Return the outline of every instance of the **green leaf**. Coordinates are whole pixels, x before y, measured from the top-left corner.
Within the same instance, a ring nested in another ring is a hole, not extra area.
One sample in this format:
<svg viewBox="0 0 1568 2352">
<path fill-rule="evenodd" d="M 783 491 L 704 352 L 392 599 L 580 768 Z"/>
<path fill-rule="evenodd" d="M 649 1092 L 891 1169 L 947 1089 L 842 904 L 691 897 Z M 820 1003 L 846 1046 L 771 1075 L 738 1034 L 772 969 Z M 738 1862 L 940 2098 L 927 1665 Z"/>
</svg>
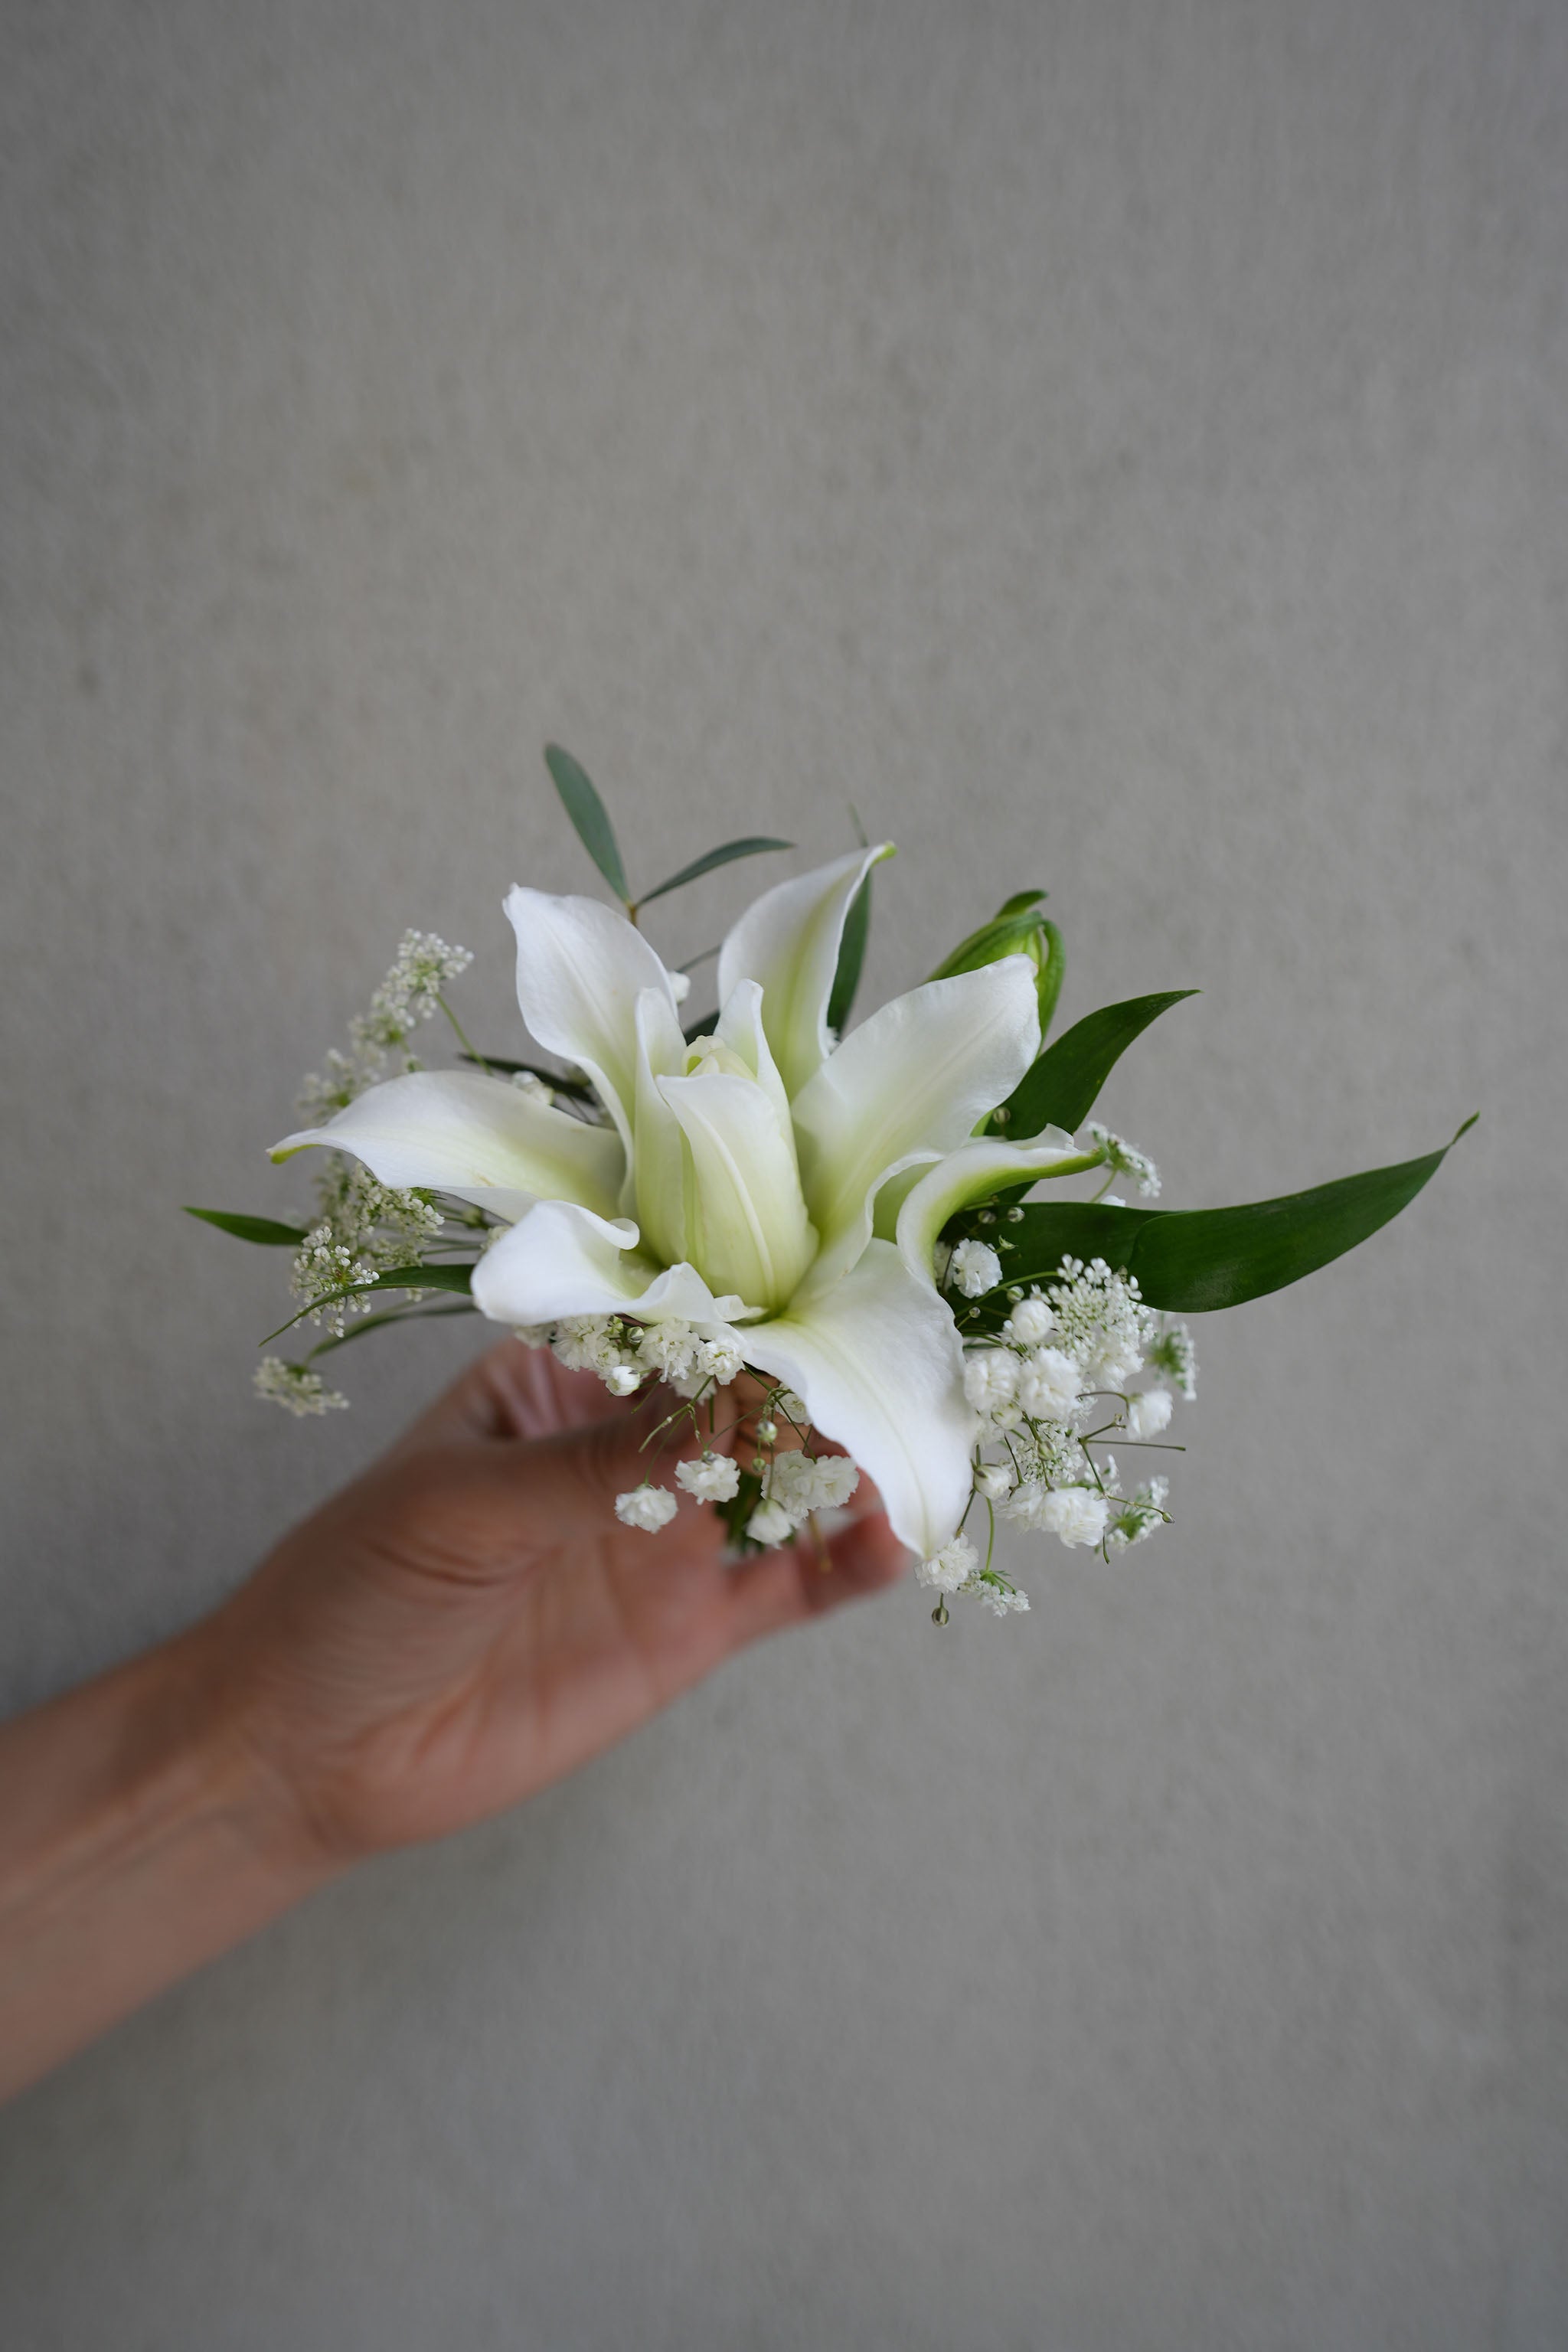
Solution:
<svg viewBox="0 0 1568 2352">
<path fill-rule="evenodd" d="M 307 1237 L 307 1228 L 266 1218 L 234 1213 L 228 1213 L 186 1205 L 184 1212 L 237 1238 L 263 1246 L 298 1248 Z"/>
<path fill-rule="evenodd" d="M 1084 1259 L 1097 1255 L 1136 1277 L 1146 1303 L 1171 1311 L 1194 1313 L 1230 1307 L 1288 1286 L 1353 1248 L 1397 1214 L 1435 1174 L 1452 1145 L 1423 1157 L 1336 1181 L 1289 1196 L 1234 1207 L 1194 1212 L 1167 1212 L 1079 1203 L 1030 1205 L 1005 1231 L 1015 1248 L 1005 1258 L 1008 1286 L 1048 1281 L 1067 1253 Z M 1006 1310 L 1005 1289 L 983 1301 L 982 1324 L 1002 1319 Z M 1456 1133 L 1454 1143 L 1475 1123 L 1473 1116 Z"/>
<path fill-rule="evenodd" d="M 378 1295 L 396 1289 L 437 1290 L 469 1294 L 474 1261 L 450 1265 L 414 1265 L 389 1269 L 373 1282 L 350 1285 L 313 1299 L 257 1344 L 265 1346 L 324 1305 L 374 1290 Z"/>
<path fill-rule="evenodd" d="M 310 1349 L 303 1361 L 309 1364 L 375 1329 L 394 1325 L 421 1324 L 435 1319 L 478 1313 L 479 1309 L 468 1300 L 454 1304 L 426 1307 L 416 1306 L 395 1308 L 357 1320 L 347 1327 L 342 1334 L 324 1339 Z"/>
<path fill-rule="evenodd" d="M 868 935 L 871 901 L 871 875 L 868 871 L 847 908 L 842 935 L 839 955 L 826 1014 L 828 1026 L 840 1035 L 847 1021 L 861 976 Z"/>
<path fill-rule="evenodd" d="M 644 895 L 637 903 L 640 908 L 711 870 L 730 862 L 762 853 L 791 849 L 794 844 L 771 837 L 747 836 L 727 843 L 699 858 Z"/>
<path fill-rule="evenodd" d="M 753 1472 L 742 1470 L 735 1496 L 715 1507 L 724 1524 L 731 1549 L 747 1555 L 760 1551 L 762 1548 L 746 1532 L 749 1520 L 763 1498 L 763 1478 Z"/>
<path fill-rule="evenodd" d="M 1042 890 L 1032 889 L 1017 893 L 1008 898 L 998 911 L 998 920 L 1022 912 L 1044 901 L 1048 894 Z"/>
<path fill-rule="evenodd" d="M 593 1089 L 588 1084 L 565 1077 L 557 1072 L 531 1063 L 492 1055 L 485 1056 L 472 1051 L 465 1051 L 458 1054 L 458 1059 L 491 1072 L 508 1075 L 525 1073 L 535 1076 L 555 1091 L 585 1099 L 592 1098 Z"/>
<path fill-rule="evenodd" d="M 598 793 L 581 765 L 563 748 L 552 743 L 545 745 L 545 762 L 567 813 L 595 864 L 623 903 L 629 906 L 632 902 L 619 850 L 609 818 Z"/>
<path fill-rule="evenodd" d="M 380 1275 L 376 1282 L 357 1286 L 380 1291 L 395 1288 L 436 1289 L 468 1295 L 470 1291 L 473 1262 L 467 1261 L 451 1265 L 416 1264 L 393 1268 Z"/>
<path fill-rule="evenodd" d="M 1005 1128 L 1016 1139 L 1033 1135 L 1050 1123 L 1075 1133 L 1093 1107 L 1107 1075 L 1128 1045 L 1163 1011 L 1198 991 L 1184 990 L 1130 1000 L 1105 1007 L 1078 1022 L 1040 1055 L 1007 1102 Z"/>
</svg>

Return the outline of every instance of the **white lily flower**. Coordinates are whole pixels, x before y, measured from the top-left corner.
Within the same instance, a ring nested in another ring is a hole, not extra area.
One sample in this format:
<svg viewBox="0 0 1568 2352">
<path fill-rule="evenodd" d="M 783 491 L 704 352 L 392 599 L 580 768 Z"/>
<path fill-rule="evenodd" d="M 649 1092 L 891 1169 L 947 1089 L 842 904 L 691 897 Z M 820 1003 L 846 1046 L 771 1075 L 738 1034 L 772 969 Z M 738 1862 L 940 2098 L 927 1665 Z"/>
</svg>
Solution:
<svg viewBox="0 0 1568 2352">
<path fill-rule="evenodd" d="M 711 1033 L 689 1045 L 679 1029 L 674 978 L 632 923 L 597 901 L 514 887 L 505 905 L 517 936 L 519 1005 L 537 1043 L 588 1074 L 611 1124 L 593 1127 L 532 1095 L 479 1073 L 415 1073 L 371 1088 L 329 1122 L 285 1138 L 273 1158 L 317 1144 L 354 1153 L 384 1184 L 434 1187 L 485 1207 L 510 1226 L 474 1266 L 473 1297 L 484 1314 L 512 1328 L 615 1314 L 650 1325 L 684 1320 L 798 1393 L 812 1423 L 876 1481 L 896 1534 L 922 1559 L 948 1544 L 969 1499 L 978 1416 L 966 1396 L 959 1331 L 933 1276 L 936 1237 L 951 1214 L 1007 1183 L 1096 1163 L 1055 1129 L 1024 1145 L 973 1136 L 976 1126 L 1012 1092 L 1039 1049 L 1035 965 L 1021 955 L 913 989 L 837 1043 L 826 1021 L 847 911 L 884 844 L 773 887 L 731 930 L 719 959 L 721 1012 Z"/>
</svg>

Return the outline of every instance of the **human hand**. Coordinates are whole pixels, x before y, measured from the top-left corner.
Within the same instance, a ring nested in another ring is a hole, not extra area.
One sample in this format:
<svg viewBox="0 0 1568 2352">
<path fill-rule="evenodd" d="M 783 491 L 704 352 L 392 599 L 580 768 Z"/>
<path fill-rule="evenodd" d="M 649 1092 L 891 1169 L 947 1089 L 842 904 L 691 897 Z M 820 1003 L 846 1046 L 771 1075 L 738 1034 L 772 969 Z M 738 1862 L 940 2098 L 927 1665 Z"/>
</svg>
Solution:
<svg viewBox="0 0 1568 2352">
<path fill-rule="evenodd" d="M 684 1498 L 677 1519 L 655 1535 L 619 1525 L 613 1497 L 693 1446 L 687 1423 L 638 1451 L 671 1404 L 662 1391 L 635 1404 L 613 1399 L 592 1373 L 566 1371 L 550 1354 L 508 1339 L 488 1353 L 365 1475 L 289 1535 L 229 1603 L 194 1633 L 208 1691 L 285 1796 L 283 1816 L 312 1866 L 338 1867 L 373 1851 L 440 1835 L 515 1802 L 612 1744 L 746 1643 L 889 1583 L 905 1559 L 872 1496 L 858 1494 L 849 1525 L 738 1563 L 726 1559 L 716 1517 Z"/>
</svg>

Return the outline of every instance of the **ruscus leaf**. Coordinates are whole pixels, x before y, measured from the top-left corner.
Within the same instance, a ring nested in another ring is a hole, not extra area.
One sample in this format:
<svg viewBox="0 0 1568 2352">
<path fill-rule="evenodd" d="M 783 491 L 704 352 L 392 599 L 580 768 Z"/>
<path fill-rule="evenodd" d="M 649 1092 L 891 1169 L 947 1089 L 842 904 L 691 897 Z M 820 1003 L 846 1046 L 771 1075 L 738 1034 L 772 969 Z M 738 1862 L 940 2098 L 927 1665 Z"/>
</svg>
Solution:
<svg viewBox="0 0 1568 2352">
<path fill-rule="evenodd" d="M 847 910 L 837 964 L 826 1013 L 827 1024 L 837 1034 L 842 1034 L 851 1011 L 860 978 L 868 942 L 871 903 L 871 876 L 868 871 Z"/>
<path fill-rule="evenodd" d="M 1186 989 L 1130 1000 L 1103 1008 L 1079 1021 L 1043 1052 L 1006 1103 L 1007 1119 L 1000 1122 L 1015 1139 L 1033 1135 L 1050 1123 L 1074 1133 L 1092 1108 L 1107 1076 L 1126 1047 L 1164 1010 L 1198 992 Z M 1058 961 L 1058 940 L 1053 942 L 1053 962 Z"/>
<path fill-rule="evenodd" d="M 383 1313 L 371 1315 L 348 1325 L 341 1335 L 330 1337 L 310 1349 L 303 1361 L 309 1364 L 375 1329 L 395 1325 L 416 1324 L 479 1311 L 469 1300 L 454 1304 L 426 1307 L 417 1305 L 390 1309 Z"/>
<path fill-rule="evenodd" d="M 437 1290 L 470 1294 L 473 1261 L 452 1265 L 414 1265 L 389 1269 L 374 1281 L 346 1286 L 310 1300 L 283 1324 L 257 1344 L 268 1345 L 321 1307 L 370 1292 L 384 1293 L 398 1289 Z"/>
<path fill-rule="evenodd" d="M 260 1246 L 298 1248 L 307 1238 L 307 1228 L 267 1218 L 187 1205 L 184 1212 L 232 1236 Z"/>
<path fill-rule="evenodd" d="M 1474 1124 L 1473 1117 L 1458 1129 L 1450 1145 L 1420 1158 L 1344 1178 L 1295 1194 L 1227 1208 L 1176 1213 L 1089 1203 L 1030 1203 L 1004 1227 L 979 1227 L 966 1216 L 961 1228 L 994 1242 L 999 1234 L 1013 1245 L 1004 1257 L 1005 1286 L 1048 1282 L 1065 1256 L 1099 1257 L 1137 1277 L 1144 1301 L 1156 1307 L 1186 1314 L 1230 1307 L 1288 1286 L 1350 1251 L 1397 1214 L 1426 1186 L 1457 1140 Z M 980 1328 L 989 1328 L 1005 1317 L 1006 1291 L 1003 1286 L 981 1301 Z"/>
<path fill-rule="evenodd" d="M 725 864 L 754 855 L 794 848 L 794 844 L 772 837 L 746 836 L 727 843 L 700 857 L 643 895 L 637 903 L 640 908 Z"/>
<path fill-rule="evenodd" d="M 562 747 L 553 743 L 545 745 L 545 762 L 564 807 L 590 856 L 618 898 L 628 907 L 632 902 L 618 845 L 600 795 L 579 762 Z"/>
<path fill-rule="evenodd" d="M 592 1098 L 593 1089 L 587 1084 L 568 1078 L 556 1072 L 532 1063 L 492 1055 L 482 1056 L 476 1052 L 463 1051 L 457 1056 L 459 1060 L 491 1072 L 509 1076 L 524 1073 L 536 1076 L 554 1091 L 586 1099 Z"/>
</svg>

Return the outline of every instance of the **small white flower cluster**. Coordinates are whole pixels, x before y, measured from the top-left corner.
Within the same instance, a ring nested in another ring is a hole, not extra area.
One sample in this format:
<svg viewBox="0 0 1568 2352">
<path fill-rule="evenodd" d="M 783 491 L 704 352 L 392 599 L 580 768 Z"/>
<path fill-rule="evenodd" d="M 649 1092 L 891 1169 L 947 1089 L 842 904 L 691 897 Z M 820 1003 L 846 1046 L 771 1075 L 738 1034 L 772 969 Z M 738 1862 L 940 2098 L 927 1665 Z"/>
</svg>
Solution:
<svg viewBox="0 0 1568 2352">
<path fill-rule="evenodd" d="M 1165 1503 L 1170 1485 L 1164 1477 L 1154 1477 L 1113 1507 L 1105 1538 L 1108 1549 L 1119 1549 L 1139 1541 L 1166 1523 Z M 1108 1484 L 1116 1484 L 1114 1457 L 1105 1465 Z"/>
<path fill-rule="evenodd" d="M 804 1449 L 775 1454 L 764 1471 L 763 1494 L 747 1518 L 745 1533 L 752 1543 L 768 1549 L 789 1542 L 813 1512 L 844 1507 L 858 1485 L 859 1473 L 853 1462 L 841 1455 L 814 1455 Z M 706 1449 L 700 1457 L 676 1465 L 677 1485 L 701 1503 L 728 1503 L 739 1494 L 742 1472 L 735 1460 Z M 616 1514 L 624 1525 L 653 1532 L 668 1524 L 678 1511 L 678 1498 L 671 1490 L 650 1480 L 616 1498 Z"/>
<path fill-rule="evenodd" d="M 342 1337 L 347 1315 L 370 1312 L 373 1301 L 364 1295 L 345 1299 L 332 1295 L 353 1284 L 372 1284 L 383 1271 L 416 1261 L 423 1244 L 442 1231 L 443 1213 L 416 1192 L 381 1185 L 363 1167 L 333 1154 L 318 1182 L 318 1219 L 294 1258 L 292 1273 L 293 1296 L 310 1308 L 310 1320 L 324 1323 L 331 1336 Z"/>
<path fill-rule="evenodd" d="M 331 1410 L 347 1408 L 348 1399 L 340 1392 L 326 1388 L 321 1375 L 300 1364 L 287 1363 L 277 1357 L 265 1357 L 252 1378 L 257 1396 L 277 1403 L 295 1417 L 320 1415 Z"/>
<path fill-rule="evenodd" d="M 742 1368 L 743 1356 L 732 1332 L 725 1326 L 703 1327 L 675 1318 L 647 1327 L 614 1316 L 568 1318 L 552 1327 L 525 1328 L 517 1333 L 528 1345 L 547 1345 L 568 1370 L 592 1370 L 616 1396 L 630 1396 L 649 1376 L 658 1377 L 679 1394 L 689 1400 L 734 1381 Z"/>
<path fill-rule="evenodd" d="M 1142 1302 L 1137 1282 L 1098 1258 L 1087 1263 L 1068 1255 L 1051 1282 L 1017 1297 L 995 1339 L 966 1341 L 963 1388 L 983 1426 L 974 1463 L 973 1492 L 993 1514 L 1074 1547 L 1119 1549 L 1142 1539 L 1165 1520 L 1166 1480 L 1157 1477 L 1128 1496 L 1120 1492 L 1113 1456 L 1098 1463 L 1090 1448 L 1114 1431 L 1141 1444 L 1155 1443 L 1173 1419 L 1173 1389 L 1157 1381 L 1133 1386 L 1161 1371 L 1189 1399 L 1196 1389 L 1192 1341 L 1184 1325 L 1167 1326 Z M 920 1568 L 921 1580 L 940 1593 L 975 1595 L 999 1612 L 1028 1605 L 988 1564 L 982 1570 L 973 1544 L 962 1532 Z M 961 1242 L 951 1254 L 950 1275 L 964 1249 L 988 1246 Z"/>
<path fill-rule="evenodd" d="M 1148 1348 L 1149 1365 L 1172 1380 L 1184 1399 L 1190 1402 L 1194 1398 L 1196 1371 L 1195 1352 L 1190 1332 L 1184 1323 L 1177 1323 L 1165 1328 Z"/>
<path fill-rule="evenodd" d="M 769 1548 L 789 1541 L 814 1511 L 844 1507 L 858 1486 L 859 1471 L 846 1455 L 813 1454 L 803 1449 L 775 1453 L 766 1475 L 763 1498 L 747 1522 L 747 1533 L 753 1541 Z"/>
<path fill-rule="evenodd" d="M 577 1317 L 550 1326 L 520 1328 L 515 1335 L 530 1347 L 548 1346 L 567 1369 L 593 1370 L 616 1396 L 629 1396 L 654 1376 L 685 1401 L 682 1410 L 697 1430 L 697 1405 L 732 1382 L 745 1367 L 735 1332 L 723 1326 L 704 1327 L 676 1318 L 647 1327 L 619 1317 Z M 814 1454 L 804 1402 L 787 1387 L 771 1388 L 754 1429 L 758 1448 L 752 1467 L 762 1489 L 745 1522 L 744 1534 L 754 1544 L 768 1549 L 788 1542 L 814 1512 L 843 1507 L 858 1487 L 860 1471 L 847 1456 Z M 676 1465 L 677 1486 L 700 1503 L 731 1504 L 741 1491 L 742 1468 L 734 1459 L 706 1445 L 700 1457 Z M 650 1479 L 616 1497 L 615 1513 L 623 1525 L 653 1532 L 670 1523 L 679 1506 L 676 1493 Z M 777 1450 L 782 1420 L 804 1440 L 799 1450 Z"/>
<path fill-rule="evenodd" d="M 1161 1190 L 1161 1181 L 1155 1162 L 1100 1123 L 1090 1121 L 1088 1130 L 1103 1153 L 1107 1164 L 1115 1171 L 1131 1178 L 1140 1195 L 1148 1198 L 1157 1197 Z"/>
<path fill-rule="evenodd" d="M 325 1072 L 307 1076 L 300 1098 L 303 1110 L 321 1119 L 340 1109 L 384 1076 L 388 1055 L 402 1050 L 404 1069 L 420 1066 L 405 1050 L 406 1041 L 421 1022 L 430 1019 L 439 1008 L 443 983 L 459 975 L 473 961 L 471 950 L 449 945 L 434 933 L 405 931 L 395 961 L 372 998 L 369 1012 L 350 1021 L 350 1051 L 330 1050 Z"/>
<path fill-rule="evenodd" d="M 934 1614 L 939 1622 L 946 1622 L 945 1597 L 950 1594 L 974 1598 L 998 1617 L 1029 1610 L 1028 1596 L 991 1567 L 981 1567 L 975 1546 L 962 1531 L 931 1558 L 919 1564 L 917 1580 L 943 1596 Z"/>
<path fill-rule="evenodd" d="M 1001 1261 L 995 1250 L 988 1244 L 971 1238 L 960 1242 L 951 1250 L 943 1274 L 944 1283 L 966 1297 L 974 1298 L 995 1287 L 1002 1279 Z"/>
</svg>

